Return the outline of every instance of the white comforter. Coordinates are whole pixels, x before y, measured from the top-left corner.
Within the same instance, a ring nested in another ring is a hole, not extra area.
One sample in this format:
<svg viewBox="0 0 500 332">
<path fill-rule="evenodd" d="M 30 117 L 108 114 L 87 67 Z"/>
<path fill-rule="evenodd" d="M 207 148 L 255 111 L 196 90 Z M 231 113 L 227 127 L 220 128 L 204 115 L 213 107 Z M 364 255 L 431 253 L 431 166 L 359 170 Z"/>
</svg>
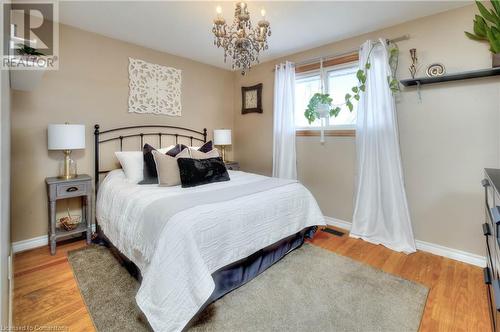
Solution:
<svg viewBox="0 0 500 332">
<path fill-rule="evenodd" d="M 231 181 L 211 184 L 192 188 L 170 187 L 160 187 L 156 185 L 136 185 L 127 182 L 121 170 L 111 171 L 100 186 L 96 206 L 97 219 L 104 232 L 118 249 L 138 265 L 143 275 L 143 280 L 135 300 L 155 331 L 181 331 L 210 296 L 215 287 L 211 274 L 220 268 L 246 257 L 261 249 L 301 230 L 305 227 L 324 224 L 324 218 L 315 200 L 306 188 L 295 182 L 240 197 L 235 192 L 235 198 L 214 203 L 197 205 L 174 214 L 163 223 L 154 222 L 144 218 L 150 206 L 161 207 L 161 200 L 167 201 L 174 197 L 193 193 L 192 197 L 199 197 L 199 192 L 213 193 L 223 188 L 234 187 L 236 191 L 243 184 L 251 185 L 267 177 L 243 172 L 230 172 Z M 144 222 L 155 226 L 154 232 L 144 232 L 144 234 L 156 234 L 147 238 L 134 236 L 133 232 Z"/>
</svg>

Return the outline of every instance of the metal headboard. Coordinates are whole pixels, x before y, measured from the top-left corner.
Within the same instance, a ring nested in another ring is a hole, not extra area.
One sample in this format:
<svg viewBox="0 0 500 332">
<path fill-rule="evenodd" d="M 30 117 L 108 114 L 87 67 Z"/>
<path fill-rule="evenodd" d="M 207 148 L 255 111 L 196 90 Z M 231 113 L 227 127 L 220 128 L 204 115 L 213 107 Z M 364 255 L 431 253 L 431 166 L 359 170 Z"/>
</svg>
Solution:
<svg viewBox="0 0 500 332">
<path fill-rule="evenodd" d="M 140 137 L 140 145 L 139 150 L 142 150 L 144 143 L 144 137 L 151 136 L 157 136 L 161 147 L 162 137 L 175 137 L 175 143 L 178 144 L 179 138 L 188 139 L 192 146 L 194 141 L 206 143 L 207 139 L 207 130 L 205 127 L 202 132 L 183 127 L 162 125 L 153 125 L 131 126 L 115 128 L 103 131 L 100 131 L 100 127 L 99 124 L 95 124 L 94 129 L 95 172 L 94 176 L 95 186 L 95 196 L 96 198 L 99 184 L 99 175 L 110 172 L 111 170 L 100 170 L 99 153 L 99 145 L 108 142 L 119 141 L 120 145 L 120 151 L 123 151 L 123 140 L 135 137 Z M 107 137 L 103 139 L 100 139 L 100 135 L 107 134 L 116 132 L 116 136 Z M 130 134 L 129 132 L 136 129 L 140 132 Z M 119 132 L 122 132 L 127 130 L 127 134 L 120 135 Z M 150 132 L 142 132 L 143 129 L 150 129 Z M 153 131 L 153 129 L 158 129 L 157 131 Z"/>
</svg>

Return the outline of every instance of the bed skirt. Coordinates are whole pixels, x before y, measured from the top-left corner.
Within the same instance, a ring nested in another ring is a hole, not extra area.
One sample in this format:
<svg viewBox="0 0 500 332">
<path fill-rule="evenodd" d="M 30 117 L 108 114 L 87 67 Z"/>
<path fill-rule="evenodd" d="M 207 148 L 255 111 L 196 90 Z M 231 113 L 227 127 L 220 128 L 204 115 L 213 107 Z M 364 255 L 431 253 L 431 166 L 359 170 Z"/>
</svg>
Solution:
<svg viewBox="0 0 500 332">
<path fill-rule="evenodd" d="M 212 275 L 215 285 L 215 289 L 210 297 L 190 322 L 194 322 L 198 316 L 207 306 L 228 293 L 245 284 L 263 272 L 282 258 L 288 253 L 301 246 L 306 238 L 312 238 L 317 229 L 317 226 L 312 226 L 292 235 L 264 248 L 245 258 L 230 264 L 216 271 Z M 140 282 L 142 278 L 140 270 L 135 264 L 116 248 L 98 226 L 98 237 L 96 242 L 109 248 L 118 261 L 125 267 L 130 274 Z"/>
<path fill-rule="evenodd" d="M 315 231 L 314 227 L 309 227 L 293 235 L 283 239 L 243 259 L 228 265 L 218 270 L 212 274 L 216 287 L 208 301 L 210 304 L 228 293 L 250 281 L 282 258 L 291 251 L 301 246 L 304 242 L 304 238 L 312 238 Z"/>
</svg>

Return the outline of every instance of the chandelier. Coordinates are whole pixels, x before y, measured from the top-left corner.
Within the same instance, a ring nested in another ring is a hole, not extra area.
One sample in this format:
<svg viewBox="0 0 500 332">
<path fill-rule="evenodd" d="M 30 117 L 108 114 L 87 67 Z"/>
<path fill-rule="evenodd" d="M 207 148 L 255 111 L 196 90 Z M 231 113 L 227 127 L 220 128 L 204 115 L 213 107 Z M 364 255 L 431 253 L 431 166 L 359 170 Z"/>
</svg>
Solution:
<svg viewBox="0 0 500 332">
<path fill-rule="evenodd" d="M 228 57 L 232 58 L 232 70 L 241 69 L 243 76 L 253 63 L 258 63 L 259 51 L 268 50 L 267 37 L 271 35 L 270 24 L 265 19 L 265 9 L 261 10 L 262 19 L 257 23 L 257 27 L 253 28 L 250 19 L 250 15 L 245 2 L 239 2 L 235 8 L 234 19 L 232 25 L 228 26 L 225 20 L 222 16 L 222 11 L 221 6 L 217 7 L 217 16 L 214 20 L 212 31 L 214 35 L 214 45 L 224 49 L 224 62 L 227 62 Z"/>
</svg>

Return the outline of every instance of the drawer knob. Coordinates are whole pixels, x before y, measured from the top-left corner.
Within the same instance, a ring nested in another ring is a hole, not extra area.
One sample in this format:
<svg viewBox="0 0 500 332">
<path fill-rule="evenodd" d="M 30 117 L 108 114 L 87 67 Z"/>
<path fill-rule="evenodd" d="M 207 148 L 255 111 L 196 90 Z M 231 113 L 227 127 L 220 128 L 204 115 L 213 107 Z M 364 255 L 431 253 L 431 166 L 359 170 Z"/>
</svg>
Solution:
<svg viewBox="0 0 500 332">
<path fill-rule="evenodd" d="M 70 187 L 66 189 L 66 192 L 74 192 L 78 190 L 78 188 L 73 186 L 74 187 Z"/>
</svg>

